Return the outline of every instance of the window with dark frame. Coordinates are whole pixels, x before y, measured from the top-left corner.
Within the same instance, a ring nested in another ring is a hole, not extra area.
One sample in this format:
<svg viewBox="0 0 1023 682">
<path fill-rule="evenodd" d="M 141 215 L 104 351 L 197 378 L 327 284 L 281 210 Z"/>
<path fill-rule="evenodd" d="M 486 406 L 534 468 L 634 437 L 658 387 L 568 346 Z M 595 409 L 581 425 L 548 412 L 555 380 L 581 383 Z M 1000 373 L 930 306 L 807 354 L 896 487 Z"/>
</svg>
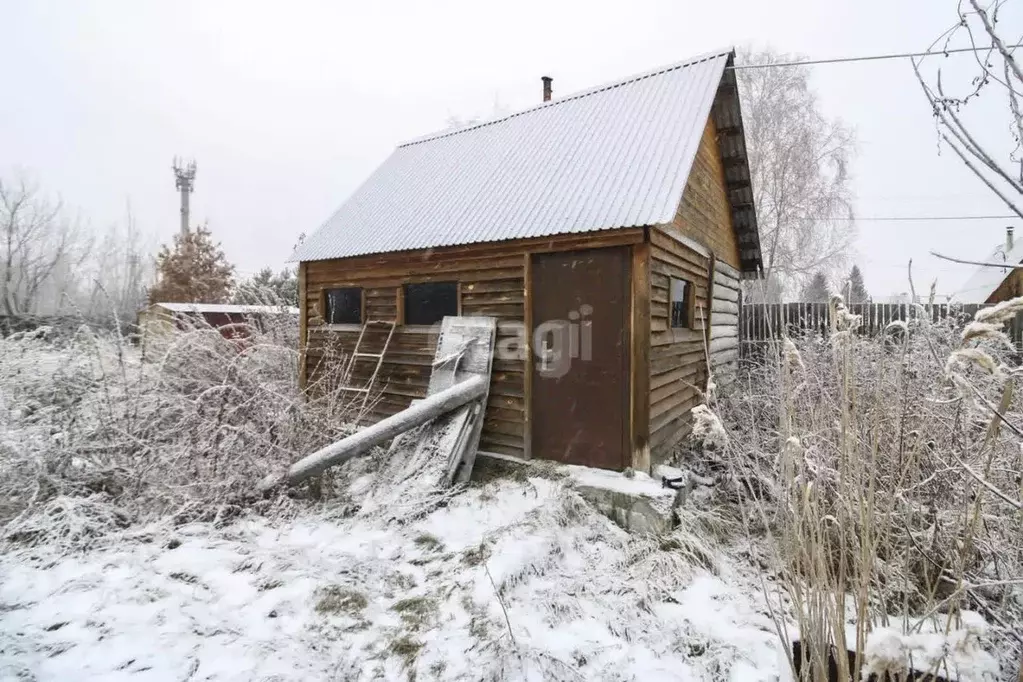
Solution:
<svg viewBox="0 0 1023 682">
<path fill-rule="evenodd" d="M 670 277 L 669 302 L 670 328 L 692 328 L 691 309 L 691 301 L 693 286 L 691 282 L 680 278 Z"/>
<path fill-rule="evenodd" d="M 404 284 L 404 304 L 405 318 L 404 323 L 408 325 L 432 325 L 438 323 L 446 316 L 458 316 L 458 282 L 426 282 L 426 283 Z"/>
<path fill-rule="evenodd" d="M 362 289 L 357 287 L 324 289 L 324 316 L 326 324 L 362 324 Z"/>
</svg>

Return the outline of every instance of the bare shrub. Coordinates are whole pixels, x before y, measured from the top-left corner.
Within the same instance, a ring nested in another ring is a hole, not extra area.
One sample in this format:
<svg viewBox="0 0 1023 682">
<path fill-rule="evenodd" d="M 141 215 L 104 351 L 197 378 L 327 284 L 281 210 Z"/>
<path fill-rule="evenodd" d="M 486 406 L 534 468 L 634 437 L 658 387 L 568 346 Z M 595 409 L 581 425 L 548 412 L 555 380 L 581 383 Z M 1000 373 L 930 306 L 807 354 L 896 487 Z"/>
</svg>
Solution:
<svg viewBox="0 0 1023 682">
<path fill-rule="evenodd" d="M 226 519 L 235 514 L 259 479 L 351 431 L 358 418 L 344 389 L 347 378 L 345 357 L 325 357 L 317 381 L 302 391 L 298 385 L 297 322 L 292 314 L 263 316 L 224 330 L 182 317 L 178 329 L 164 337 L 145 337 L 131 346 L 122 335 L 84 326 L 68 338 L 50 338 L 45 328 L 0 339 L 0 531 L 4 540 L 26 543 L 52 542 L 69 546 L 85 545 L 112 529 L 165 517 L 179 522 L 195 519 Z"/>
<path fill-rule="evenodd" d="M 747 387 L 715 406 L 728 431 L 727 444 L 706 456 L 729 473 L 749 530 L 771 550 L 780 574 L 777 598 L 779 631 L 786 643 L 798 636 L 810 658 L 802 668 L 813 670 L 807 679 L 827 679 L 827 647 L 856 652 L 855 661 L 835 657 L 843 675 L 879 664 L 863 652 L 883 650 L 872 633 L 905 638 L 921 631 L 949 635 L 977 625 L 970 612 L 979 612 L 990 625 L 991 648 L 1004 658 L 1003 673 L 1014 674 L 1023 648 L 1023 490 L 1020 479 L 1023 468 L 1023 412 L 1014 396 L 1021 368 L 1000 327 L 1023 302 L 981 312 L 969 326 L 951 319 L 934 324 L 927 306 L 919 306 L 908 322 L 893 324 L 881 338 L 867 338 L 854 332 L 859 321 L 838 304 L 833 318 L 840 321 L 828 338 L 787 339 L 771 347 L 741 380 Z M 983 672 L 990 663 L 978 649 L 967 655 L 946 646 L 945 655 L 933 660 L 919 656 L 912 662 L 953 679 L 970 665 Z M 911 647 L 905 646 L 900 665 L 908 666 Z M 788 631 L 790 614 L 799 633 Z"/>
</svg>

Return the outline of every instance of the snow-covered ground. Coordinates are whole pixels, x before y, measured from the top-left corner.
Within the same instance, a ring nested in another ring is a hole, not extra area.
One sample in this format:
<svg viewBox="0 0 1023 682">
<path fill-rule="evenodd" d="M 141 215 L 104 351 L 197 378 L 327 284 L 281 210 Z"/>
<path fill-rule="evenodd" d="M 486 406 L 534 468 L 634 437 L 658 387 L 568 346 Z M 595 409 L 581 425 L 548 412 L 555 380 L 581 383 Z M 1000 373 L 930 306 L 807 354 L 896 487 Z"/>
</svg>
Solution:
<svg viewBox="0 0 1023 682">
<path fill-rule="evenodd" d="M 82 554 L 62 555 L 44 547 L 0 556 L 0 678 L 28 680 L 394 680 L 772 680 L 784 666 L 774 629 L 754 582 L 720 551 L 698 566 L 683 549 L 691 539 L 684 529 L 660 540 L 632 537 L 589 507 L 563 480 L 534 479 L 498 480 L 471 488 L 413 523 L 387 523 L 371 515 L 307 509 L 285 521 L 248 516 L 222 529 L 203 524 L 178 527 L 155 526 Z"/>
</svg>

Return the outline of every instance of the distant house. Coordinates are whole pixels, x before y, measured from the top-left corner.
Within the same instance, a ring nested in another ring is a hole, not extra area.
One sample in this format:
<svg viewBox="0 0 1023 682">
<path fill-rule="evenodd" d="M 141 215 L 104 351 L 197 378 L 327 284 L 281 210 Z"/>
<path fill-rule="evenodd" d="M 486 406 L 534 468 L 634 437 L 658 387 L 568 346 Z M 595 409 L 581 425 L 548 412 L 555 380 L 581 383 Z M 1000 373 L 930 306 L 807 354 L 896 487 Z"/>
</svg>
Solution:
<svg viewBox="0 0 1023 682">
<path fill-rule="evenodd" d="M 300 337 L 304 353 L 300 379 L 310 383 L 319 376 L 328 345 L 351 351 L 365 323 L 383 320 L 396 326 L 375 385 L 383 391 L 374 418 L 394 414 L 425 394 L 436 340 L 436 325 L 445 315 L 492 316 L 498 319 L 499 336 L 481 445 L 482 452 L 523 459 L 542 458 L 606 468 L 646 470 L 666 458 L 691 428 L 691 409 L 701 402 L 708 378 L 708 358 L 719 376 L 733 371 L 738 355 L 739 279 L 761 276 L 761 253 L 731 50 L 710 54 L 550 101 L 548 78 L 540 105 L 487 122 L 402 143 L 353 195 L 293 254 L 300 263 Z M 367 329 L 361 352 L 382 348 L 390 325 Z M 355 365 L 356 381 L 373 375 L 376 359 L 368 358 Z"/>
<path fill-rule="evenodd" d="M 138 327 L 143 336 L 165 335 L 192 325 L 204 325 L 221 330 L 222 334 L 228 338 L 239 338 L 249 335 L 245 325 L 253 323 L 259 324 L 266 317 L 285 315 L 298 317 L 299 309 L 294 307 L 196 303 L 165 303 L 153 303 L 138 313 Z"/>
<path fill-rule="evenodd" d="M 1023 263 L 1023 244 L 1014 242 L 1014 227 L 1006 227 L 1006 238 L 1004 243 L 997 246 L 983 262 L 987 264 L 1005 264 L 1005 267 L 978 266 L 975 272 L 953 296 L 953 301 L 965 304 L 993 304 L 1023 295 L 1023 269 L 1010 267 Z"/>
</svg>

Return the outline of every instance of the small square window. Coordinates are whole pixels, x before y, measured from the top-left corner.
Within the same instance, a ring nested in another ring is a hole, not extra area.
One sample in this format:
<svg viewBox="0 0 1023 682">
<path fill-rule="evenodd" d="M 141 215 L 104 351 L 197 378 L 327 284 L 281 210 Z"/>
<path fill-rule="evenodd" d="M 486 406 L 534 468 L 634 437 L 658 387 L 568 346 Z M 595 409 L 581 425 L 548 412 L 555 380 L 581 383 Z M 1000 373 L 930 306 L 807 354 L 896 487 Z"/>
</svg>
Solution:
<svg viewBox="0 0 1023 682">
<path fill-rule="evenodd" d="M 686 280 L 672 277 L 670 281 L 670 296 L 669 311 L 671 328 L 692 328 L 692 293 L 693 287 L 692 283 Z"/>
<path fill-rule="evenodd" d="M 349 288 L 324 289 L 324 316 L 326 324 L 362 324 L 362 289 L 355 287 Z"/>
<path fill-rule="evenodd" d="M 432 325 L 438 323 L 446 316 L 458 316 L 458 282 L 431 282 L 404 285 L 405 313 L 405 324 L 412 325 Z"/>
</svg>

